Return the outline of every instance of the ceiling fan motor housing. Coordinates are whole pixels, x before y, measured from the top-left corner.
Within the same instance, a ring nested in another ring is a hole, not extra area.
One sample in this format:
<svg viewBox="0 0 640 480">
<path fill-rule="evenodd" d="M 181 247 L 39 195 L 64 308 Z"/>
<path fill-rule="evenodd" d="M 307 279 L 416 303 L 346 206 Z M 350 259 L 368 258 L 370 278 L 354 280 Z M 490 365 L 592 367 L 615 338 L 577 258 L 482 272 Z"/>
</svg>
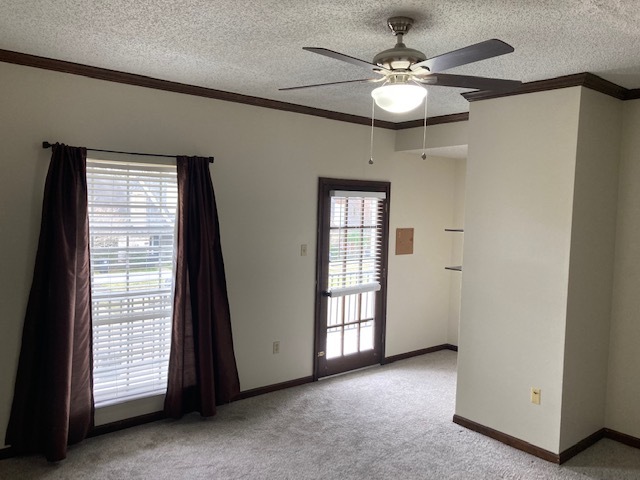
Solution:
<svg viewBox="0 0 640 480">
<path fill-rule="evenodd" d="M 407 33 L 413 24 L 413 18 L 399 16 L 389 18 L 387 23 L 393 35 L 398 37 L 397 43 L 393 48 L 385 50 L 377 54 L 373 59 L 373 63 L 385 68 L 392 70 L 407 70 L 413 64 L 426 60 L 425 54 L 415 49 L 407 48 L 403 41 L 403 35 Z"/>
<path fill-rule="evenodd" d="M 395 70 L 400 69 L 405 70 L 414 64 L 426 60 L 426 55 L 417 50 L 411 48 L 407 48 L 404 43 L 398 43 L 395 47 L 381 52 L 374 57 L 373 62 L 378 65 L 391 70 Z"/>
</svg>

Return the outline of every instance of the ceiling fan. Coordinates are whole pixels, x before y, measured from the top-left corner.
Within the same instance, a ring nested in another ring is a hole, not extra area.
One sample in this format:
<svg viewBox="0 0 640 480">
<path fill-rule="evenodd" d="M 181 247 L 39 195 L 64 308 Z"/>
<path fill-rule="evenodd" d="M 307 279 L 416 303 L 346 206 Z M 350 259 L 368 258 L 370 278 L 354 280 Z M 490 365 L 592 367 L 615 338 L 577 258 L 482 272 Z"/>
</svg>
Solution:
<svg viewBox="0 0 640 480">
<path fill-rule="evenodd" d="M 401 113 L 409 111 L 421 104 L 427 93 L 421 85 L 431 85 L 464 88 L 502 92 L 514 90 L 521 85 L 521 81 L 461 75 L 439 73 L 445 70 L 513 52 L 515 48 L 499 39 L 491 39 L 427 59 L 424 53 L 406 46 L 403 42 L 403 37 L 413 25 L 413 18 L 396 16 L 388 19 L 387 24 L 393 35 L 398 38 L 395 46 L 379 53 L 369 62 L 324 48 L 302 47 L 305 50 L 359 66 L 375 73 L 379 77 L 315 84 L 278 89 L 283 91 L 351 83 L 373 83 L 384 82 L 384 85 L 373 90 L 372 95 L 377 105 L 386 110 L 395 113 Z"/>
</svg>

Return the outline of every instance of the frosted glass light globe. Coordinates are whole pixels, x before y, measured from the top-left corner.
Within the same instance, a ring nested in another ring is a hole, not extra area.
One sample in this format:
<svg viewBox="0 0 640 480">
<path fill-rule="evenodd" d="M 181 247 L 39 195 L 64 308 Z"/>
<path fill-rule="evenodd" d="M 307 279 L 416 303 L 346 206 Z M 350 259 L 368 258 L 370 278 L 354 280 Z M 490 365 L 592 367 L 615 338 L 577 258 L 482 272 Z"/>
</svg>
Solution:
<svg viewBox="0 0 640 480">
<path fill-rule="evenodd" d="M 371 94 L 377 105 L 381 108 L 392 113 L 403 113 L 408 112 L 416 108 L 420 105 L 427 94 L 427 90 L 417 85 L 404 83 L 406 84 L 394 84 L 384 85 L 373 90 Z"/>
</svg>

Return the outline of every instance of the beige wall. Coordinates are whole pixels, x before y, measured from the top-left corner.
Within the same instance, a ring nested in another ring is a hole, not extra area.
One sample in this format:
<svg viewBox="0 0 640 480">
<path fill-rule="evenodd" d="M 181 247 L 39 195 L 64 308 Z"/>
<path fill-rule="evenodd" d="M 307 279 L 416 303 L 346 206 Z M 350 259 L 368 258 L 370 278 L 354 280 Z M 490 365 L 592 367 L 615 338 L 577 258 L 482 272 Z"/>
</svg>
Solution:
<svg viewBox="0 0 640 480">
<path fill-rule="evenodd" d="M 442 187 L 447 189 L 452 188 L 450 192 L 450 201 L 453 208 L 448 212 L 442 211 L 443 215 L 438 224 L 431 224 L 431 234 L 426 238 L 429 242 L 446 240 L 450 246 L 450 253 L 449 258 L 439 266 L 461 265 L 464 237 L 462 233 L 450 233 L 444 232 L 444 228 L 464 228 L 466 158 L 441 158 L 430 156 L 424 162 L 431 163 L 444 161 L 449 163 L 448 169 L 452 169 L 453 179 Z M 449 147 L 466 147 L 467 142 L 468 122 L 467 121 L 429 126 L 426 137 L 426 143 L 427 153 L 447 151 L 448 155 L 461 153 L 455 148 L 453 150 Z M 461 289 L 461 274 L 458 272 L 446 270 L 449 286 L 449 291 L 439 293 L 449 298 L 449 304 L 448 311 L 440 313 L 447 316 L 448 322 L 443 343 L 457 345 L 460 313 Z M 422 154 L 422 144 L 424 137 L 423 127 L 403 130 L 399 130 L 396 134 L 395 149 L 416 158 Z M 404 288 L 414 288 L 411 283 L 411 279 L 406 279 Z M 431 299 L 425 297 L 424 300 L 431 302 Z M 430 188 L 440 188 L 436 184 Z M 423 182 L 423 178 L 418 181 Z"/>
<path fill-rule="evenodd" d="M 609 370 L 607 394 L 606 427 L 640 438 L 640 262 L 640 217 L 639 213 L 640 197 L 640 109 L 640 100 L 624 102 L 619 184 L 616 248 L 609 357 Z"/>
<path fill-rule="evenodd" d="M 553 452 L 558 452 L 559 446 L 565 325 L 571 232 L 573 189 L 581 88 L 571 88 L 470 103 L 469 148 L 467 164 L 464 248 L 464 263 L 459 343 L 456 414 Z M 530 387 L 542 388 L 542 404 L 538 406 L 530 402 Z"/>
<path fill-rule="evenodd" d="M 234 339 L 242 390 L 309 376 L 312 368 L 316 193 L 318 176 L 392 181 L 386 356 L 446 343 L 460 344 L 457 414 L 557 453 L 600 427 L 606 407 L 605 427 L 640 437 L 639 325 L 640 229 L 636 206 L 640 200 L 640 101 L 621 103 L 580 87 L 471 103 L 470 122 L 429 127 L 430 148 L 469 143 L 469 161 L 430 157 L 427 161 L 399 150 L 419 150 L 422 136 L 418 129 L 397 132 L 375 129 L 375 165 L 368 166 L 369 128 L 325 119 L 99 81 L 81 77 L 0 63 L 0 138 L 4 147 L 0 154 L 0 365 L 0 432 L 4 432 L 9 413 L 23 321 L 37 243 L 43 187 L 50 152 L 39 148 L 42 140 L 127 150 L 216 155 L 212 171 L 218 203 L 232 314 Z M 395 256 L 395 228 L 415 228 L 415 255 Z M 621 144 L 615 261 L 611 270 L 611 254 L 617 141 Z M 444 270 L 443 266 L 455 262 L 464 238 L 464 274 Z M 607 288 L 614 276 L 610 344 L 608 351 Z M 531 405 L 528 390 L 533 386 L 542 388 L 542 406 Z M 462 278 L 461 328 L 458 340 L 456 296 Z M 453 239 L 443 228 L 463 225 L 466 233 Z M 281 353 L 273 356 L 270 344 L 281 341 Z M 309 256 L 299 257 L 299 247 L 306 242 Z"/>
<path fill-rule="evenodd" d="M 622 118 L 622 102 L 609 96 L 587 89 L 582 89 L 581 98 L 574 190 L 569 279 L 565 340 L 560 451 L 567 449 L 605 426 L 605 407 L 614 258 L 618 180 Z"/>
<path fill-rule="evenodd" d="M 451 246 L 442 229 L 453 216 L 454 164 L 444 159 L 421 160 L 418 156 L 395 152 L 395 131 L 375 129 L 375 164 L 369 167 L 369 128 L 308 116 L 112 83 L 32 68 L 0 63 L 0 140 L 2 144 L 0 186 L 0 302 L 0 363 L 3 367 L 0 383 L 0 432 L 4 432 L 9 415 L 23 320 L 37 245 L 43 186 L 50 152 L 41 149 L 42 140 L 100 148 L 216 156 L 212 172 L 217 197 L 229 291 L 236 356 L 243 390 L 308 376 L 312 374 L 317 182 L 319 176 L 384 180 L 391 180 L 391 236 L 397 227 L 414 227 L 417 235 L 414 256 L 393 256 L 394 242 L 390 244 L 386 356 L 447 343 L 449 274 L 441 267 L 448 262 Z M 280 340 L 280 354 L 272 355 L 272 341 Z M 308 245 L 309 256 L 299 256 L 302 243 Z"/>
<path fill-rule="evenodd" d="M 447 344 L 458 345 L 458 336 L 460 316 L 462 275 L 458 272 L 450 271 L 450 291 L 449 296 L 450 300 L 449 311 L 448 336 Z M 455 160 L 456 176 L 454 206 L 454 217 L 450 228 L 464 228 L 465 194 L 466 166 L 466 159 Z M 450 233 L 452 245 L 450 265 L 464 265 L 463 256 L 464 233 Z"/>
<path fill-rule="evenodd" d="M 468 121 L 458 122 L 429 126 L 426 138 L 426 148 L 430 149 L 432 148 L 436 149 L 444 147 L 459 146 L 463 146 L 468 144 Z M 397 151 L 421 151 L 425 139 L 422 126 L 414 128 L 401 130 L 396 132 L 395 146 Z"/>
<path fill-rule="evenodd" d="M 472 104 L 469 126 L 469 147 L 458 383 L 457 414 L 558 454 L 605 426 L 636 437 L 640 434 L 639 384 L 636 374 L 640 333 L 637 323 L 638 232 L 636 186 L 640 180 L 637 153 L 640 148 L 636 132 L 640 124 L 639 102 L 625 103 L 586 88 L 572 88 Z M 542 388 L 542 405 L 530 404 L 530 387 Z"/>
<path fill-rule="evenodd" d="M 449 272 L 443 268 L 449 264 L 451 239 L 443 230 L 451 223 L 454 212 L 456 175 L 455 162 L 447 158 L 430 157 L 424 161 L 416 154 L 396 153 L 393 162 L 401 162 L 410 167 L 403 182 L 404 188 L 392 188 L 391 242 L 389 248 L 397 269 L 390 268 L 386 347 L 388 356 L 424 348 L 425 343 L 432 346 L 447 343 L 449 308 Z M 395 228 L 414 227 L 414 255 L 395 255 Z M 411 172 L 423 172 L 423 174 L 411 176 Z M 416 215 L 417 205 L 423 213 Z M 393 203 L 400 202 L 404 208 Z"/>
</svg>

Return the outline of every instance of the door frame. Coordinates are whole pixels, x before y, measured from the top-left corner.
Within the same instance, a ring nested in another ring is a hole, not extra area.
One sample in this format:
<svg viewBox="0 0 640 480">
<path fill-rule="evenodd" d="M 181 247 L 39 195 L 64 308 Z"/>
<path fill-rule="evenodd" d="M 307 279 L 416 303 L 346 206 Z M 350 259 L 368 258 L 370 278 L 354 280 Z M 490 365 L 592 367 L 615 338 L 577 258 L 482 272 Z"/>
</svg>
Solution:
<svg viewBox="0 0 640 480">
<path fill-rule="evenodd" d="M 313 365 L 313 380 L 317 381 L 321 376 L 319 372 L 319 355 L 323 332 L 321 315 L 322 311 L 321 305 L 322 293 L 328 286 L 323 285 L 322 270 L 322 265 L 328 262 L 328 235 L 322 235 L 329 230 L 329 218 L 330 200 L 329 191 L 334 190 L 384 192 L 386 196 L 386 211 L 383 219 L 382 230 L 383 238 L 381 254 L 381 273 L 380 282 L 382 295 L 380 295 L 380 305 L 375 307 L 379 312 L 379 329 L 375 332 L 374 345 L 379 344 L 380 350 L 378 360 L 380 364 L 384 363 L 386 332 L 387 286 L 389 235 L 390 198 L 391 182 L 385 181 L 342 179 L 319 177 L 318 188 L 317 217 L 316 268 L 315 295 L 315 311 Z"/>
</svg>

